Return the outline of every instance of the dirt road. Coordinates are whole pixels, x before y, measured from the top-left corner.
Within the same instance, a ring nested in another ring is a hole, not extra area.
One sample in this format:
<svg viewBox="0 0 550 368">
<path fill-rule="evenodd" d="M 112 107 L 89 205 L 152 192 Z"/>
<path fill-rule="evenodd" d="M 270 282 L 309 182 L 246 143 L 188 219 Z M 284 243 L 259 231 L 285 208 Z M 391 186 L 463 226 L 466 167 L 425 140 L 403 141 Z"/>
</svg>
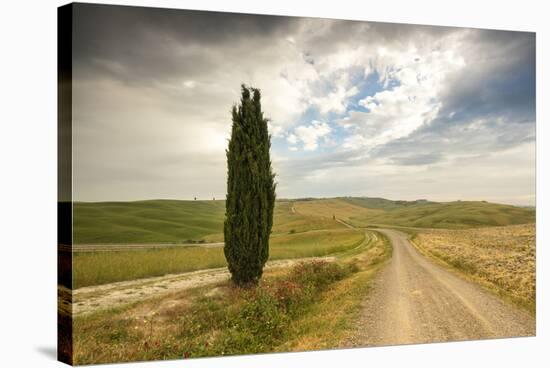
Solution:
<svg viewBox="0 0 550 368">
<path fill-rule="evenodd" d="M 375 346 L 507 337 L 518 336 L 531 336 L 535 334 L 535 318 L 528 313 L 504 301 L 471 282 L 467 281 L 427 259 L 418 252 L 408 240 L 406 234 L 395 230 L 377 229 L 388 236 L 393 246 L 393 255 L 391 261 L 377 276 L 372 290 L 364 304 L 364 311 L 358 326 L 358 333 L 351 343 L 356 346 Z"/>
<path fill-rule="evenodd" d="M 87 245 L 76 244 L 71 246 L 65 245 L 58 245 L 58 251 L 75 252 L 102 252 L 119 251 L 138 250 L 161 249 L 167 248 L 190 247 L 215 248 L 223 247 L 225 242 L 215 242 L 213 243 L 192 243 L 172 244 L 168 243 L 164 244 L 163 243 L 155 244 L 85 244 Z"/>
</svg>

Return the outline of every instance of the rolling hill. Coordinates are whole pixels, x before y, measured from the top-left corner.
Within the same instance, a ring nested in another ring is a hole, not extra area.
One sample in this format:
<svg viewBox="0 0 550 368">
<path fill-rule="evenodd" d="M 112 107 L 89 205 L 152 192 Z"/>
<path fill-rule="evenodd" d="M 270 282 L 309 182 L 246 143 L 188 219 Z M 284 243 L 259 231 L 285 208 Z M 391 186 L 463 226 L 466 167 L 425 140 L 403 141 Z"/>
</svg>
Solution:
<svg viewBox="0 0 550 368">
<path fill-rule="evenodd" d="M 279 200 L 276 204 L 274 218 L 273 234 L 278 235 L 315 230 L 343 228 L 342 224 L 334 220 L 333 216 L 360 227 L 369 226 L 395 226 L 456 229 L 531 223 L 535 222 L 535 209 L 477 201 L 433 202 L 424 200 L 410 201 L 396 201 L 380 198 L 354 197 L 339 197 L 341 198 L 318 199 Z M 74 244 L 181 243 L 192 241 L 223 242 L 223 224 L 225 205 L 224 200 L 212 201 L 148 200 L 131 202 L 75 202 L 74 207 Z"/>
<path fill-rule="evenodd" d="M 431 202 L 426 200 L 408 201 L 393 201 L 377 198 L 336 198 L 338 199 L 311 201 L 295 207 L 302 212 L 315 213 L 326 216 L 332 216 L 331 209 L 335 211 L 337 216 L 359 227 L 376 225 L 393 226 L 455 229 L 522 224 L 535 222 L 536 212 L 534 208 L 519 207 L 482 201 Z M 327 208 L 327 203 L 332 205 Z"/>
<path fill-rule="evenodd" d="M 130 202 L 75 202 L 73 211 L 74 229 L 74 244 L 131 244 L 166 243 L 185 243 L 193 241 L 218 242 L 223 241 L 223 225 L 225 210 L 225 201 L 221 200 L 211 201 L 151 200 Z M 273 234 L 299 233 L 310 230 L 333 229 L 340 229 L 345 227 L 331 218 L 314 215 L 300 214 L 293 210 L 293 202 L 283 200 L 276 203 L 274 214 Z"/>
<path fill-rule="evenodd" d="M 73 243 L 78 244 L 138 243 L 170 243 L 174 242 L 179 243 L 189 240 L 197 240 L 207 235 L 221 233 L 223 229 L 223 221 L 225 210 L 225 201 L 188 201 L 166 200 L 148 200 L 146 201 L 124 202 L 99 202 L 95 203 L 75 202 L 73 209 L 74 233 Z"/>
<path fill-rule="evenodd" d="M 447 228 L 451 229 L 522 224 L 535 222 L 536 211 L 532 208 L 526 208 L 480 201 L 459 201 L 438 203 L 434 202 L 409 202 L 397 201 L 397 207 L 389 208 L 382 213 L 364 215 L 353 219 L 357 223 L 368 223 L 391 224 L 399 226 L 439 228 Z"/>
</svg>

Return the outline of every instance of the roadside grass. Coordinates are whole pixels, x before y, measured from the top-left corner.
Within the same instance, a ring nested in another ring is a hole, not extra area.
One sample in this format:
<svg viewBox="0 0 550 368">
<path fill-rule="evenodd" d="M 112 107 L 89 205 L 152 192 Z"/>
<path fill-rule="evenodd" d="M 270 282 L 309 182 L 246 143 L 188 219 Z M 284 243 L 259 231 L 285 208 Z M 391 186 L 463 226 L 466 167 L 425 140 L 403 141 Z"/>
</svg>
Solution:
<svg viewBox="0 0 550 368">
<path fill-rule="evenodd" d="M 284 259 L 310 257 L 320 257 L 327 256 L 353 249 L 362 243 L 365 237 L 363 232 L 356 231 L 346 228 L 341 229 L 323 231 L 321 232 L 308 232 L 288 234 L 288 235 L 275 236 L 270 239 L 270 259 Z"/>
<path fill-rule="evenodd" d="M 195 357 L 305 350 L 343 347 L 355 330 L 354 321 L 361 309 L 361 302 L 369 288 L 370 281 L 377 270 L 391 254 L 389 242 L 381 237 L 361 253 L 336 262 L 318 261 L 304 262 L 288 269 L 274 269 L 267 272 L 258 287 L 249 289 L 235 288 L 228 282 L 149 299 L 120 308 L 77 317 L 74 321 L 74 354 L 75 364 L 94 364 L 112 361 L 129 361 L 190 358 Z"/>
<path fill-rule="evenodd" d="M 311 306 L 307 313 L 302 315 L 293 322 L 291 330 L 283 343 L 276 347 L 276 351 L 301 351 L 340 348 L 350 347 L 354 342 L 354 338 L 357 332 L 356 322 L 360 319 L 365 298 L 372 286 L 372 282 L 378 270 L 391 258 L 392 250 L 391 243 L 383 234 L 376 232 L 376 237 L 371 235 L 371 240 L 361 252 L 342 257 L 341 262 L 350 262 L 358 267 L 359 271 L 339 282 L 329 289 L 319 301 Z"/>
<path fill-rule="evenodd" d="M 419 230 L 412 238 L 412 243 L 424 254 L 439 261 L 445 265 L 457 271 L 491 291 L 525 308 L 534 314 L 536 309 L 536 259 L 535 224 L 461 230 Z"/>
<path fill-rule="evenodd" d="M 73 287 L 77 288 L 81 287 L 169 274 L 187 272 L 203 269 L 227 266 L 222 248 L 184 247 L 171 248 L 102 252 L 75 252 L 73 258 Z M 272 237 L 270 241 L 270 260 L 312 257 L 320 257 L 350 250 L 358 246 L 364 240 L 364 234 L 345 228 L 344 229 L 290 234 Z"/>
</svg>

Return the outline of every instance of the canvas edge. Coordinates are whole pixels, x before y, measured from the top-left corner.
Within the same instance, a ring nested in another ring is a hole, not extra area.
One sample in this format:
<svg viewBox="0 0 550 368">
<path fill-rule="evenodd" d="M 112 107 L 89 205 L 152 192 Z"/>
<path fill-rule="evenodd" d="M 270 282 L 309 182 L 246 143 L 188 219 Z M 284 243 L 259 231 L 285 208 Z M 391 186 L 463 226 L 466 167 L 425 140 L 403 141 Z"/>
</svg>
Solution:
<svg viewBox="0 0 550 368">
<path fill-rule="evenodd" d="M 57 49 L 58 83 L 58 136 L 57 151 L 58 157 L 57 161 L 58 167 L 57 180 L 58 197 L 57 210 L 57 288 L 58 292 L 57 323 L 57 359 L 61 362 L 71 365 L 73 364 L 73 326 L 72 303 L 72 156 L 72 75 L 73 3 L 57 7 L 57 39 L 58 45 Z"/>
</svg>

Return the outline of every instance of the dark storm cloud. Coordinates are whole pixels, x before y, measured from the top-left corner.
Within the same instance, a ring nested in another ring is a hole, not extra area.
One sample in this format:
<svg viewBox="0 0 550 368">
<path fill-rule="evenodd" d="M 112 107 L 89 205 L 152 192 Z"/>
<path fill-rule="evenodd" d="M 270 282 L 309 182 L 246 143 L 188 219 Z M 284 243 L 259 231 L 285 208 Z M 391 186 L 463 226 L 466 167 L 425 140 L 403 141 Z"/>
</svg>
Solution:
<svg viewBox="0 0 550 368">
<path fill-rule="evenodd" d="M 305 18 L 154 8 L 89 4 L 76 4 L 75 9 L 75 18 L 77 25 L 74 32 L 73 49 L 73 58 L 77 68 L 81 68 L 83 75 L 97 77 L 99 73 L 106 73 L 111 78 L 118 78 L 128 83 L 149 82 L 153 80 L 170 78 L 176 75 L 197 75 L 219 67 L 225 52 L 237 51 L 247 55 L 270 44 L 274 38 L 283 37 L 306 24 L 310 25 L 304 34 L 308 39 L 304 55 L 309 63 L 314 63 L 315 57 L 349 46 L 349 41 L 385 43 L 405 43 L 412 38 L 442 36 L 457 31 L 457 28 L 376 23 L 327 19 Z"/>
<path fill-rule="evenodd" d="M 317 57 L 340 51 L 350 51 L 350 44 L 376 47 L 383 45 L 389 47 L 396 45 L 407 47 L 411 40 L 435 39 L 444 37 L 455 32 L 459 32 L 463 29 L 450 27 L 441 27 L 420 25 L 357 21 L 330 19 L 302 18 L 301 23 L 306 25 L 303 35 L 308 40 L 304 45 L 307 55 L 307 61 L 313 63 Z"/>
<path fill-rule="evenodd" d="M 373 158 L 386 159 L 395 164 L 402 165 L 421 165 L 432 164 L 449 159 L 455 159 L 459 157 L 477 156 L 481 154 L 488 156 L 535 141 L 534 123 L 517 123 L 491 120 L 487 122 L 476 124 L 447 125 L 444 129 L 439 129 L 422 128 L 406 137 L 395 140 L 373 149 Z"/>
<path fill-rule="evenodd" d="M 536 62 L 534 34 L 529 33 L 498 31 L 476 31 L 472 37 L 473 48 L 469 50 L 472 64 L 464 73 L 450 81 L 447 93 L 442 96 L 445 103 L 440 115 L 444 117 L 453 114 L 452 122 L 456 123 L 484 117 L 505 116 L 508 120 L 519 121 L 534 121 L 535 114 Z M 442 118 L 443 125 L 446 120 Z"/>
<path fill-rule="evenodd" d="M 170 78 L 176 75 L 196 75 L 218 67 L 224 55 L 220 51 L 233 47 L 238 49 L 243 39 L 247 41 L 248 53 L 254 52 L 254 46 L 263 46 L 271 39 L 295 24 L 295 18 L 242 14 L 153 8 L 86 4 L 77 4 L 75 8 L 75 24 L 73 54 L 75 65 L 88 77 L 98 77 L 98 73 L 106 73 L 111 78 L 118 78 L 130 83 L 149 82 L 153 80 Z"/>
</svg>

